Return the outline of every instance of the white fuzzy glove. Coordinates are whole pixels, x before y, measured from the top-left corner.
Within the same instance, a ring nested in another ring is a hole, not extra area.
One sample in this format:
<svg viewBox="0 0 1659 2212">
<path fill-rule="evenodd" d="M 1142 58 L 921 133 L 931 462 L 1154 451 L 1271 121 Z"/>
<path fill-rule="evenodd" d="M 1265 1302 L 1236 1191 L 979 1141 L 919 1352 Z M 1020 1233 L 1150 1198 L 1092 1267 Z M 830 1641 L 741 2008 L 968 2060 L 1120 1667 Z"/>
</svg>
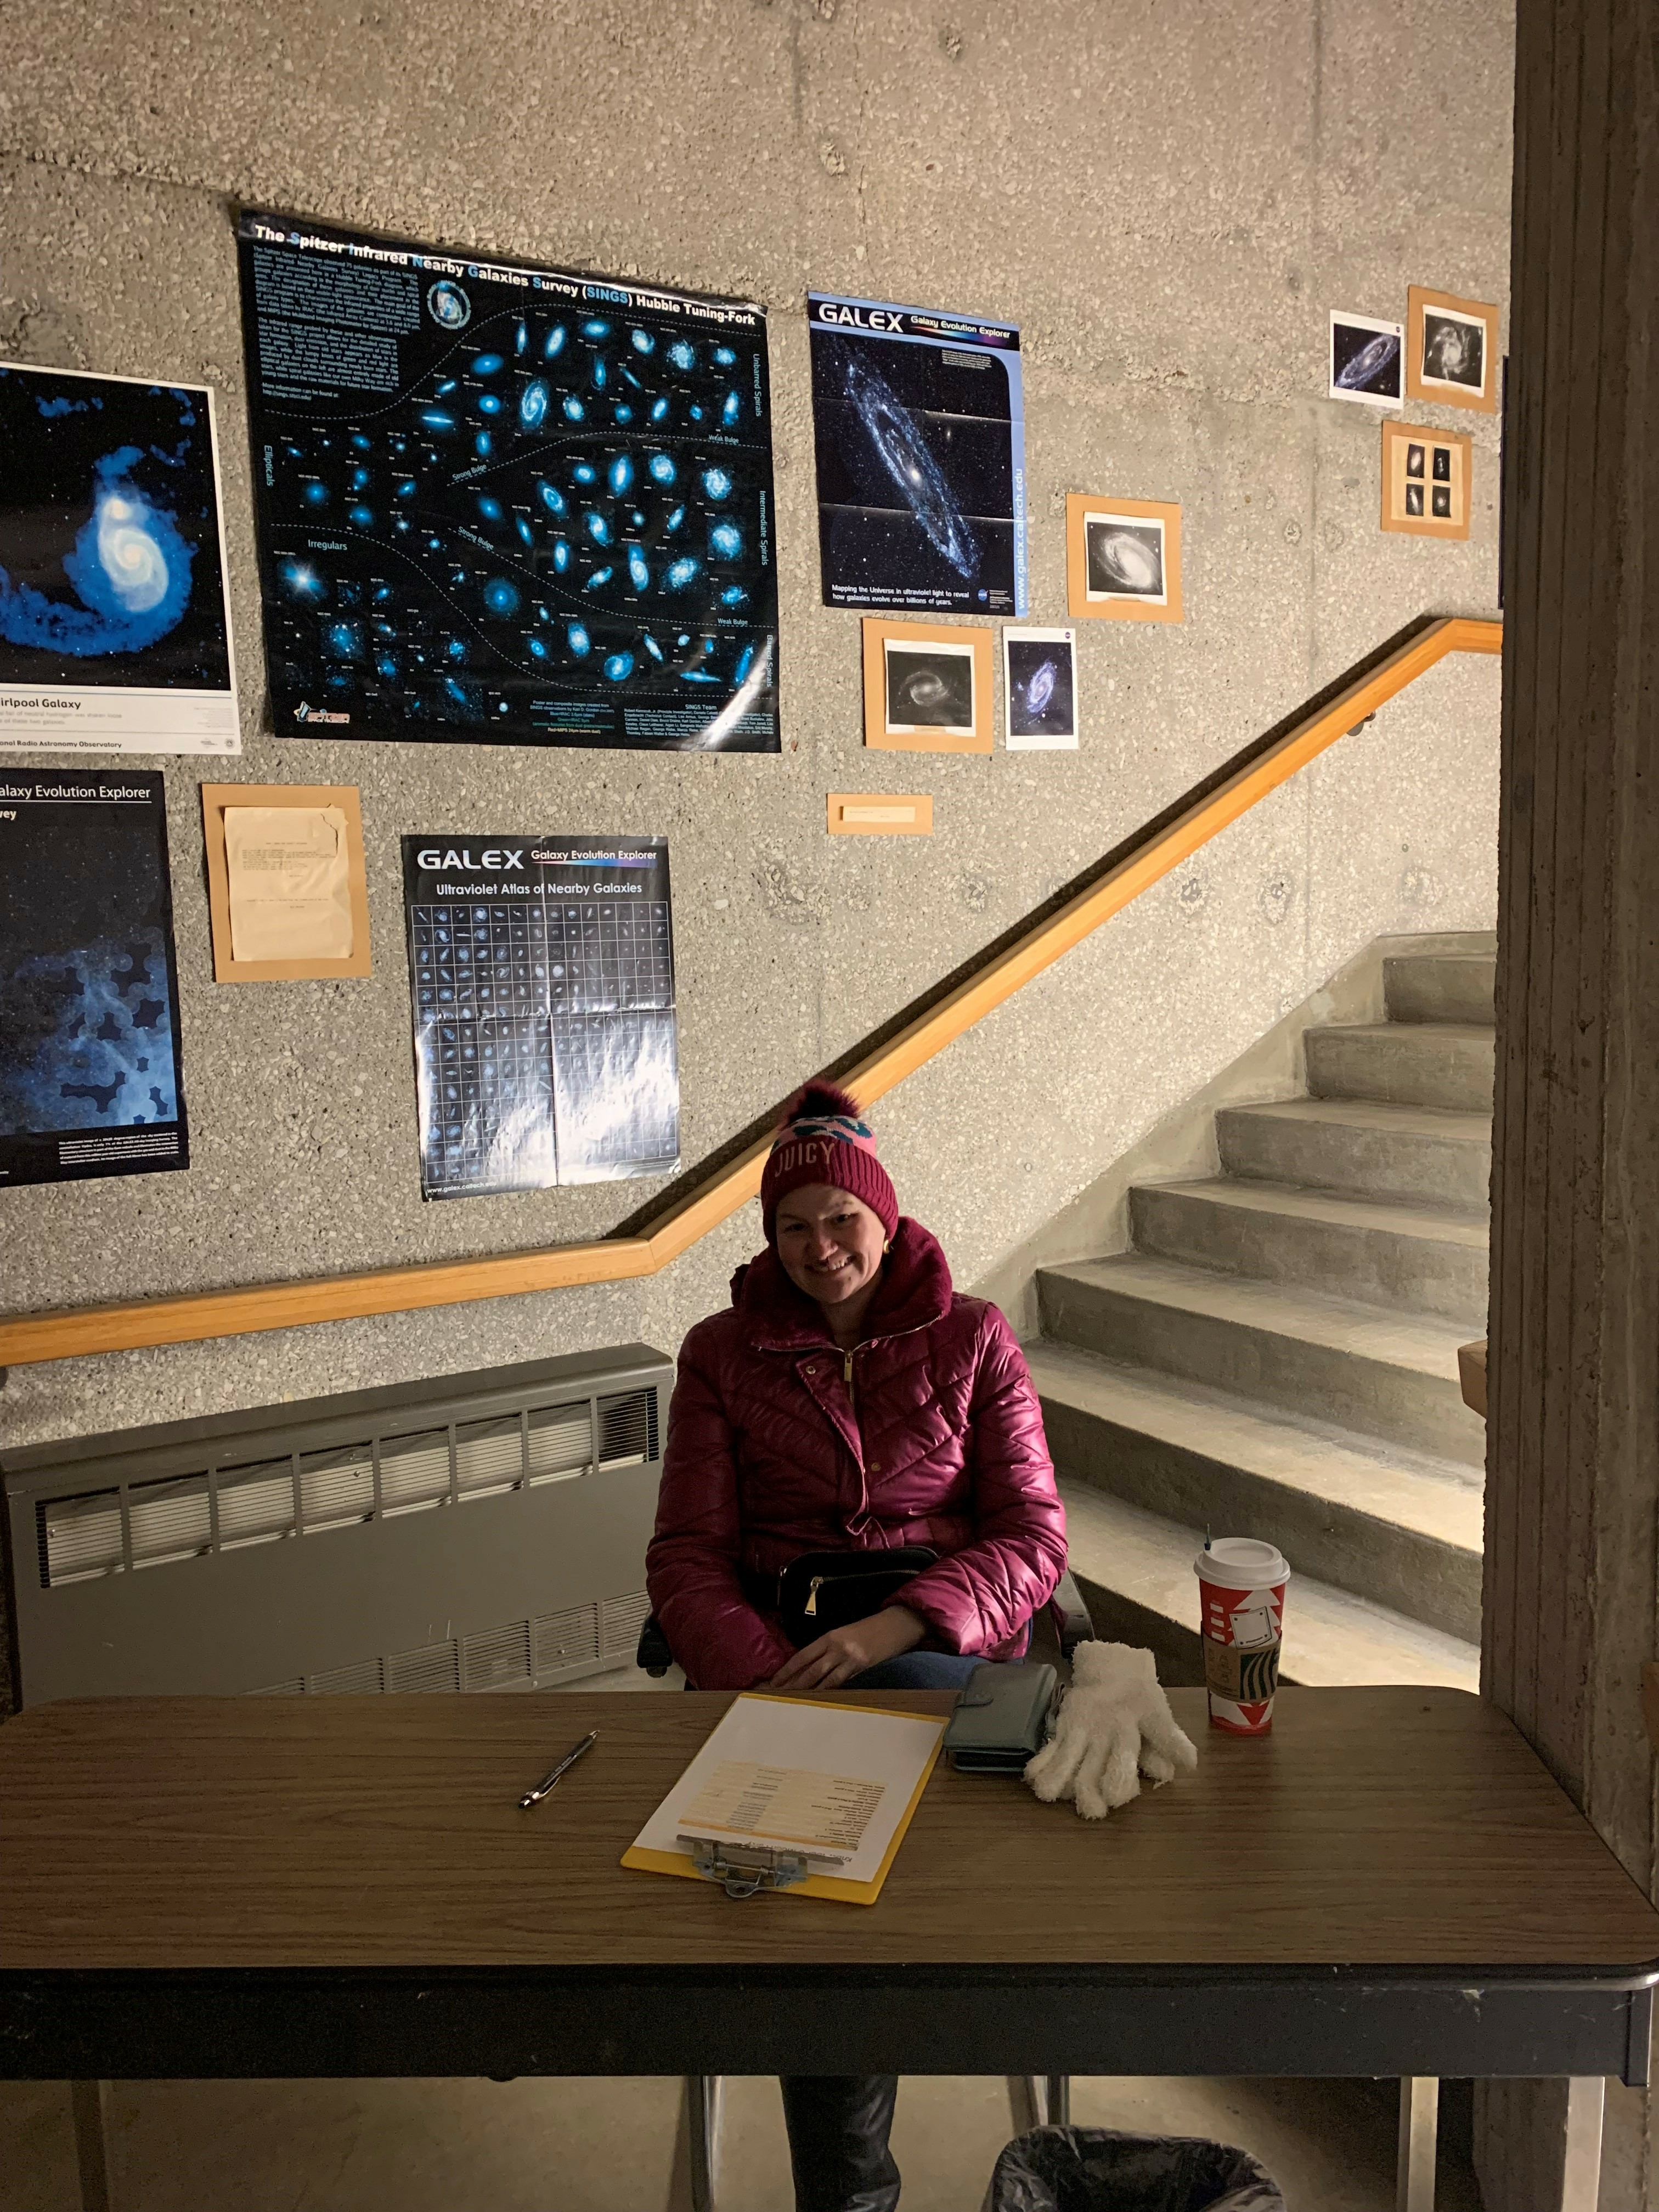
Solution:
<svg viewBox="0 0 1659 2212">
<path fill-rule="evenodd" d="M 1157 1785 L 1196 1766 L 1197 1751 L 1174 1719 L 1150 1651 L 1117 1644 L 1091 1640 L 1079 1644 L 1073 1656 L 1073 1684 L 1060 1705 L 1054 1737 L 1026 1765 L 1024 1777 L 1038 1798 L 1047 1801 L 1073 1799 L 1079 1815 L 1097 1820 L 1137 1796 L 1142 1772 Z"/>
</svg>

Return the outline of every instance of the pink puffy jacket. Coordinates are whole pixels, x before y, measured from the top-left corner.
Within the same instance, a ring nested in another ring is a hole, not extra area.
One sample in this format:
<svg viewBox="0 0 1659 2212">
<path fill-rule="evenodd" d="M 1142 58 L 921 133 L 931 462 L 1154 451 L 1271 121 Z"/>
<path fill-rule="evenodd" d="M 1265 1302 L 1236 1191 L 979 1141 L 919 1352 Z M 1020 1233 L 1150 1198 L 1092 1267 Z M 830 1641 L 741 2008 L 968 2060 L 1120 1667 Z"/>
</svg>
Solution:
<svg viewBox="0 0 1659 2212">
<path fill-rule="evenodd" d="M 1050 1596 L 1066 1565 L 1065 1525 L 1034 1385 L 1008 1322 L 994 1305 L 956 1294 L 941 1246 L 915 1221 L 901 1218 L 861 1344 L 849 1355 L 833 1346 L 817 1304 L 795 1289 L 770 1248 L 733 1277 L 732 1309 L 700 1322 L 684 1339 L 672 1406 L 655 1533 L 647 1557 L 649 1600 L 676 1657 L 698 1688 L 746 1688 L 768 1680 L 793 1651 L 774 1612 L 746 1593 L 742 1578 L 773 1577 L 802 1553 L 927 1545 L 941 1555 L 897 1600 L 925 1619 L 933 1646 L 993 1657 L 1019 1656 L 1030 1616 Z"/>
</svg>

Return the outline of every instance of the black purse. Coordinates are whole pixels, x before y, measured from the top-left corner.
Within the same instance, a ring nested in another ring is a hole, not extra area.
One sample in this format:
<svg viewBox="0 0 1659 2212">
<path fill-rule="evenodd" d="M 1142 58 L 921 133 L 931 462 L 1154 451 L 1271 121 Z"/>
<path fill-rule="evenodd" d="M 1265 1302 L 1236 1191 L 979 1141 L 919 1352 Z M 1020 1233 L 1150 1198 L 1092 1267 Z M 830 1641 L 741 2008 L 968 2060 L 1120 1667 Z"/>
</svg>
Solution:
<svg viewBox="0 0 1659 2212">
<path fill-rule="evenodd" d="M 939 1558 L 932 1548 L 917 1545 L 876 1552 L 823 1552 L 804 1554 L 791 1562 L 777 1577 L 777 1604 L 781 1626 L 798 1649 L 833 1629 L 843 1627 L 873 1614 Z"/>
</svg>

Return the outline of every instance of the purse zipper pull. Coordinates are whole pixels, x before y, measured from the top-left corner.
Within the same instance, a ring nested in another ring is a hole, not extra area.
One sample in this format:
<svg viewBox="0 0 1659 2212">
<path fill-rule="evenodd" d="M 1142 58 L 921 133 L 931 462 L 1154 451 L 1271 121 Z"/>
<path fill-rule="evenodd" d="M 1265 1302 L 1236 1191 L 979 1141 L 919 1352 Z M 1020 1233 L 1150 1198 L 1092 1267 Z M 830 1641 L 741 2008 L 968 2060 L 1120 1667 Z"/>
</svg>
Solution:
<svg viewBox="0 0 1659 2212">
<path fill-rule="evenodd" d="M 803 1609 L 806 1616 L 816 1617 L 818 1590 L 825 1578 L 822 1576 L 817 1576 L 811 1579 L 807 1598 Z"/>
</svg>

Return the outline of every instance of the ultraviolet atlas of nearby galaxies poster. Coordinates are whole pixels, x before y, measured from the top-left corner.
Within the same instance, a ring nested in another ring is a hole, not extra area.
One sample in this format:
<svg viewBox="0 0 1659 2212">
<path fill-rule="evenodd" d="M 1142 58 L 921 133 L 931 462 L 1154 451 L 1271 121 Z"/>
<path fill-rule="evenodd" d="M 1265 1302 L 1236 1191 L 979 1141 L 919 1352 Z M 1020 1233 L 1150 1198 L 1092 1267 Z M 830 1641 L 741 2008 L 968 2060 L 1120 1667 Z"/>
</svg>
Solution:
<svg viewBox="0 0 1659 2212">
<path fill-rule="evenodd" d="M 826 605 L 999 616 L 1024 615 L 1027 609 L 1024 419 L 1018 328 L 1010 324 L 872 301 L 808 294 L 823 599 Z"/>
<path fill-rule="evenodd" d="M 251 211 L 238 231 L 270 693 L 276 734 L 701 750 L 778 750 L 777 625 L 766 315 L 761 307 L 331 230 Z"/>
<path fill-rule="evenodd" d="M 0 750 L 51 750 L 54 754 L 234 754 L 240 750 L 222 534 L 212 392 L 204 387 L 0 362 Z"/>
<path fill-rule="evenodd" d="M 663 838 L 436 833 L 402 840 L 414 1030 L 422 1197 L 459 1198 L 670 1172 L 678 1165 L 679 1103 L 668 846 Z"/>
</svg>

